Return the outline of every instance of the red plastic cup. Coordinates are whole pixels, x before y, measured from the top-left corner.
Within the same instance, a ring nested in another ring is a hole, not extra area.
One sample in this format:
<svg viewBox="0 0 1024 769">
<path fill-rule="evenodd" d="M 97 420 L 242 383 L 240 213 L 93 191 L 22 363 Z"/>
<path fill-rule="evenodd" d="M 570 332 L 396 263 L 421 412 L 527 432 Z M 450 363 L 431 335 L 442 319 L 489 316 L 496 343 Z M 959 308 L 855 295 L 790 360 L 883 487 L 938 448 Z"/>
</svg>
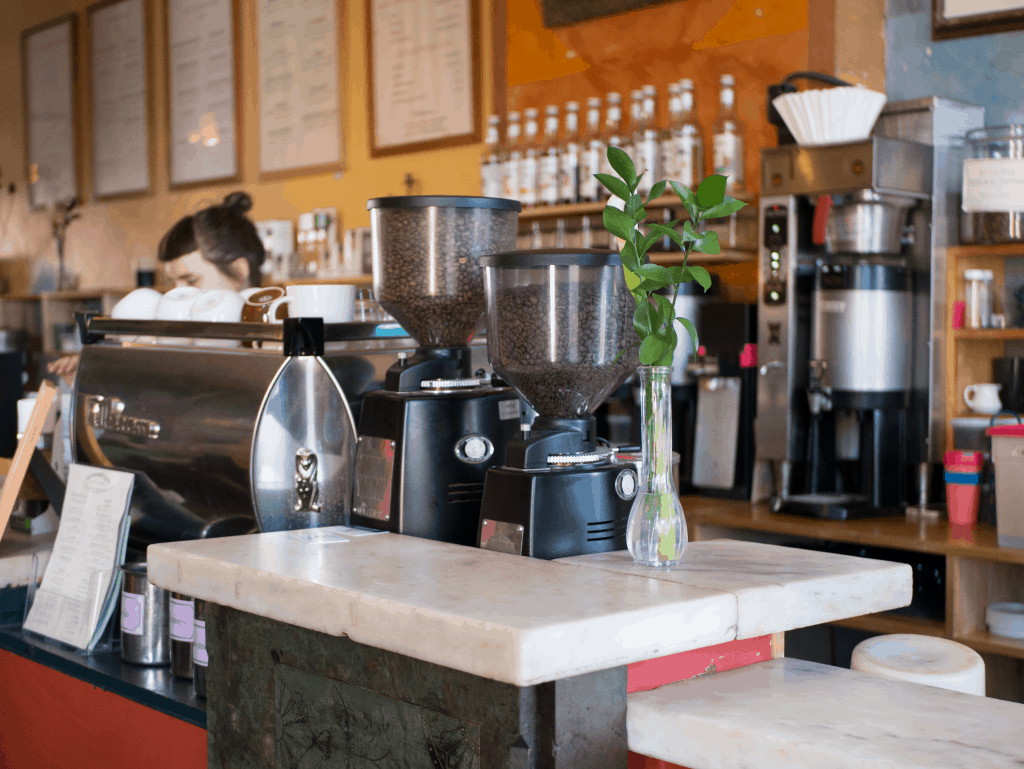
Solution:
<svg viewBox="0 0 1024 769">
<path fill-rule="evenodd" d="M 983 456 L 981 452 L 971 451 L 947 451 L 944 455 L 944 459 L 948 514 L 950 525 L 955 527 L 972 526 L 976 523 L 980 500 L 980 485 Z"/>
</svg>

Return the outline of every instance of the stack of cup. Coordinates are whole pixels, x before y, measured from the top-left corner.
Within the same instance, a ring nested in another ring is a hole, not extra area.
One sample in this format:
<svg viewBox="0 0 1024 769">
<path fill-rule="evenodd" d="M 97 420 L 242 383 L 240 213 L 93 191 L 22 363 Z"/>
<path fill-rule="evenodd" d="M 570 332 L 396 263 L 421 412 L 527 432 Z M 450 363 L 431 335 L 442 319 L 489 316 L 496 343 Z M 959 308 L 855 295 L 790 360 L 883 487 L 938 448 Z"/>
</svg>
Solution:
<svg viewBox="0 0 1024 769">
<path fill-rule="evenodd" d="M 983 453 L 978 451 L 954 451 L 945 451 L 944 460 L 949 522 L 954 526 L 973 526 L 976 522 L 980 502 L 981 474 L 983 463 Z"/>
</svg>

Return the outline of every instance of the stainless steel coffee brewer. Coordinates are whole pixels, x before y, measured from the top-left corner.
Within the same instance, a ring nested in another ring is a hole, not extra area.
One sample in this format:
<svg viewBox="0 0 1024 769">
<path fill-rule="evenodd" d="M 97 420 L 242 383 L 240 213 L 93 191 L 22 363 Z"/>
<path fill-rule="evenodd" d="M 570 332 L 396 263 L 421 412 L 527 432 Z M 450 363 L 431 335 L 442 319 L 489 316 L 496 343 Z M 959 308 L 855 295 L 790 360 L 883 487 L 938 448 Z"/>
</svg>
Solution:
<svg viewBox="0 0 1024 769">
<path fill-rule="evenodd" d="M 474 545 L 485 473 L 504 456 L 505 445 L 520 425 L 520 403 L 511 389 L 491 380 L 482 360 L 475 362 L 469 342 L 478 329 L 485 305 L 482 255 L 514 248 L 520 204 L 512 200 L 472 197 L 405 196 L 370 200 L 375 294 L 379 302 L 419 344 L 413 355 L 400 357 L 387 371 L 383 388 L 366 394 L 361 407 L 351 522 L 355 524 L 457 544 Z"/>
<path fill-rule="evenodd" d="M 931 147 L 906 140 L 874 137 L 862 143 L 820 147 L 787 146 L 762 151 L 761 260 L 758 318 L 759 381 L 756 432 L 758 458 L 772 460 L 776 475 L 775 510 L 840 519 L 900 513 L 906 500 L 907 465 L 922 463 L 927 420 L 927 364 L 929 273 L 928 251 L 904 239 L 909 225 L 927 233 L 931 187 Z"/>
</svg>

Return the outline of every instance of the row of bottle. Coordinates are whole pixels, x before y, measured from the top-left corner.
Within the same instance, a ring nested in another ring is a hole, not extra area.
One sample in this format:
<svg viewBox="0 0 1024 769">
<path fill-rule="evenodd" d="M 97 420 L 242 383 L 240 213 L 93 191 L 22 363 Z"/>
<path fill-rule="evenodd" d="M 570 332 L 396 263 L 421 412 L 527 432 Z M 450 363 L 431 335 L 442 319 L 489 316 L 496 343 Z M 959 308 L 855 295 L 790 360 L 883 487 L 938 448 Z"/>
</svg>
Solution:
<svg viewBox="0 0 1024 769">
<path fill-rule="evenodd" d="M 615 174 L 608 164 L 606 146 L 616 146 L 629 153 L 638 173 L 644 172 L 639 191 L 645 198 L 655 181 L 668 178 L 694 188 L 704 177 L 704 141 L 697 117 L 692 81 L 687 79 L 669 85 L 669 126 L 659 128 L 657 111 L 658 93 L 652 84 L 632 92 L 629 130 L 623 126 L 620 94 L 613 92 L 605 95 L 605 119 L 601 125 L 602 98 L 596 97 L 587 100 L 586 125 L 581 134 L 577 101 L 565 104 L 564 132 L 560 135 L 558 105 L 546 106 L 543 133 L 538 133 L 538 109 L 525 109 L 525 136 L 518 111 L 509 113 L 504 143 L 500 136 L 500 116 L 490 115 L 480 170 L 483 196 L 517 199 L 526 207 L 603 200 L 611 196 L 593 175 L 597 173 Z M 736 113 L 733 76 L 722 75 L 719 115 L 714 126 L 711 172 L 728 176 L 728 192 L 744 189 L 744 156 L 742 127 Z"/>
</svg>

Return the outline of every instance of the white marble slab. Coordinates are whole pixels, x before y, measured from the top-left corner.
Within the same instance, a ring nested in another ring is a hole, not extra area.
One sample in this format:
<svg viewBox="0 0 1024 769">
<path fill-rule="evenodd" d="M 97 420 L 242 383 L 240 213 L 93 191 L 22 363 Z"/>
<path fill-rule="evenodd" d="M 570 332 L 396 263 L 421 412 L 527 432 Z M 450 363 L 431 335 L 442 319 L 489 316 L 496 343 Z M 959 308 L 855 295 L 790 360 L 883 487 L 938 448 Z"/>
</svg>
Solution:
<svg viewBox="0 0 1024 769">
<path fill-rule="evenodd" d="M 496 680 L 523 686 L 724 642 L 736 637 L 736 601 L 733 595 L 718 590 L 647 579 L 390 534 L 359 537 L 340 542 L 309 542 L 295 531 L 149 546 L 149 579 L 157 585 L 245 611 L 336 636 L 348 635 L 355 641 Z"/>
<path fill-rule="evenodd" d="M 778 659 L 715 675 L 672 684 L 653 690 L 629 695 L 627 718 L 629 746 L 632 751 L 695 769 L 792 769 L 876 769 L 930 767 L 1007 769 L 1024 765 L 1024 705 L 872 676 L 843 669 L 791 659 Z"/>
<path fill-rule="evenodd" d="M 562 559 L 561 563 L 610 571 L 728 592 L 737 597 L 737 638 L 744 639 L 910 605 L 912 595 L 912 571 L 910 565 L 793 548 L 728 540 L 690 542 L 680 565 L 666 569 L 657 569 L 635 565 L 627 551 Z"/>
<path fill-rule="evenodd" d="M 21 532 L 8 530 L 0 543 L 0 588 L 20 587 L 28 585 L 34 576 L 37 582 L 41 581 L 51 554 L 56 532 L 44 534 L 31 535 Z M 32 561 L 35 555 L 37 563 Z"/>
</svg>

